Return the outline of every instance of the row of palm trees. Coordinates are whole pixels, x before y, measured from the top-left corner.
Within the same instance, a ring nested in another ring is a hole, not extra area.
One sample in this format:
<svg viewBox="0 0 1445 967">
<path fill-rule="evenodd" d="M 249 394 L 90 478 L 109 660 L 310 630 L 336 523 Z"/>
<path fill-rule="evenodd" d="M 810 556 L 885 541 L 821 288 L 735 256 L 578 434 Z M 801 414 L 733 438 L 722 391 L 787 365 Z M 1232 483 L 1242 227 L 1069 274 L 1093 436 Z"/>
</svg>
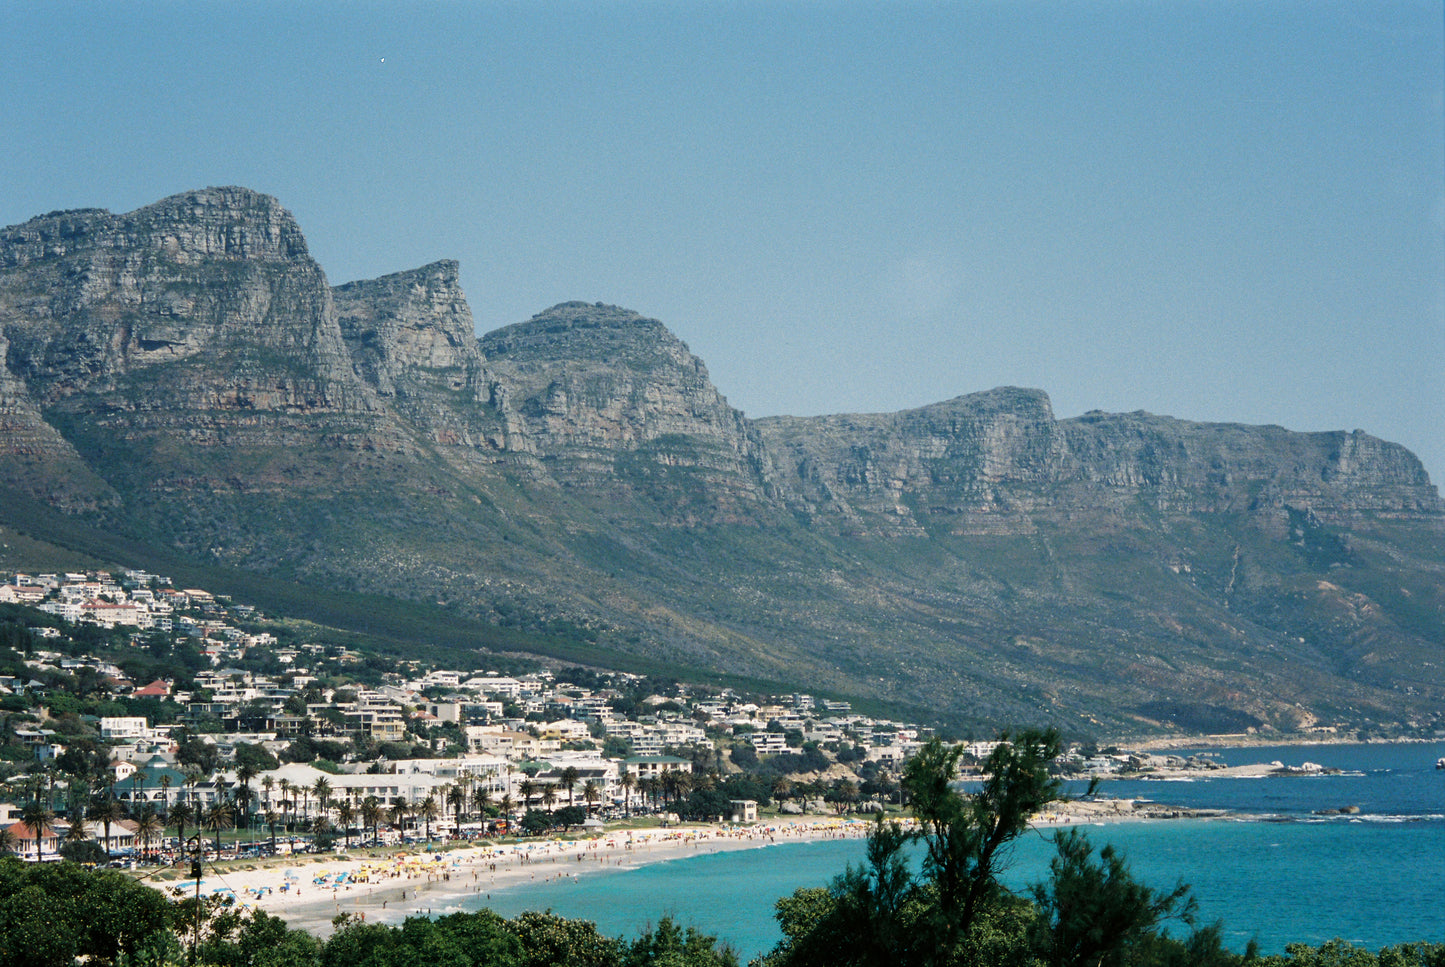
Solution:
<svg viewBox="0 0 1445 967">
<path fill-rule="evenodd" d="M 419 823 L 430 841 L 433 825 L 446 810 L 458 826 L 492 814 L 493 794 L 490 781 L 467 775 L 412 804 L 400 798 L 387 807 L 372 795 L 357 802 L 354 793 L 337 798 L 329 780 L 324 775 L 308 786 L 262 774 L 259 795 L 253 787 L 260 772 L 246 762 L 237 769 L 237 786 L 232 794 L 221 788 L 219 798 L 203 804 L 196 788 L 206 781 L 201 772 L 187 771 L 181 781 L 181 796 L 174 802 L 170 801 L 171 774 L 160 775 L 162 813 L 149 802 L 136 809 L 137 791 L 145 774 L 131 776 L 132 796 L 129 815 L 135 820 L 143 854 L 172 826 L 182 842 L 188 827 L 213 834 L 218 852 L 222 833 L 233 828 L 253 829 L 258 819 L 269 829 L 274 848 L 278 824 L 291 832 L 299 825 L 318 834 L 341 830 L 349 846 L 357 823 L 375 839 L 383 822 L 404 833 Z M 513 799 L 510 773 L 503 793 L 495 802 L 502 816 L 511 819 L 519 811 L 541 806 L 549 811 L 558 804 L 560 791 L 566 791 L 568 806 L 575 806 L 581 776 L 577 767 L 567 766 L 552 783 L 526 776 L 516 787 L 520 797 Z M 636 794 L 655 805 L 679 801 L 693 788 L 709 788 L 717 777 L 674 770 L 643 778 L 625 770 L 619 781 L 628 815 Z M 84 815 L 104 826 L 106 853 L 110 853 L 111 825 L 128 815 L 109 787 L 109 794 L 96 799 Z M 31 804 L 22 812 L 21 821 L 35 834 L 36 850 L 54 815 L 42 800 L 38 781 Z M 590 813 L 601 801 L 603 788 L 594 778 L 581 783 L 581 795 Z M 87 836 L 84 822 L 71 822 L 71 840 Z"/>
<path fill-rule="evenodd" d="M 88 821 L 101 824 L 103 830 L 103 850 L 108 857 L 114 854 L 111 848 L 113 826 L 127 817 L 126 810 L 114 797 L 98 798 L 87 807 L 71 808 L 62 844 L 73 844 L 88 841 L 91 837 Z M 36 861 L 41 860 L 46 832 L 52 832 L 56 815 L 46 803 L 36 796 L 21 810 L 20 821 L 28 830 L 34 842 Z M 143 855 L 151 852 L 151 843 L 159 843 L 167 824 L 150 803 L 146 804 L 134 817 L 136 838 L 140 841 Z M 13 852 L 19 844 L 8 828 L 0 831 L 0 853 Z"/>
</svg>

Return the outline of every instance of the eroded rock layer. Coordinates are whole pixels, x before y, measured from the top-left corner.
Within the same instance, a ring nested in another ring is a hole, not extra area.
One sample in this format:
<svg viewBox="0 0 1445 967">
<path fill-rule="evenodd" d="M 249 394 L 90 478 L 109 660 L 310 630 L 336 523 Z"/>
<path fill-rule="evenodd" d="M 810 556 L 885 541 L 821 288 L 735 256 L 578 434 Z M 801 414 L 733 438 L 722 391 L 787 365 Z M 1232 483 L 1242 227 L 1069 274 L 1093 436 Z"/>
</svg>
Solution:
<svg viewBox="0 0 1445 967">
<path fill-rule="evenodd" d="M 899 413 L 749 420 L 728 404 L 697 357 L 661 323 L 613 306 L 571 302 L 478 338 L 454 261 L 331 288 L 291 215 L 273 198 L 235 187 L 179 194 L 125 215 L 93 210 L 52 213 L 0 231 L 0 488 L 41 499 L 104 528 L 146 537 L 204 560 L 429 603 L 512 628 L 580 636 L 592 646 L 903 703 L 951 720 L 1053 721 L 1078 729 L 1253 723 L 1284 728 L 1435 721 L 1445 698 L 1445 505 L 1412 453 L 1362 432 L 1296 433 L 1278 428 L 1194 423 L 1138 412 L 1057 419 L 1043 391 L 1002 387 Z"/>
</svg>

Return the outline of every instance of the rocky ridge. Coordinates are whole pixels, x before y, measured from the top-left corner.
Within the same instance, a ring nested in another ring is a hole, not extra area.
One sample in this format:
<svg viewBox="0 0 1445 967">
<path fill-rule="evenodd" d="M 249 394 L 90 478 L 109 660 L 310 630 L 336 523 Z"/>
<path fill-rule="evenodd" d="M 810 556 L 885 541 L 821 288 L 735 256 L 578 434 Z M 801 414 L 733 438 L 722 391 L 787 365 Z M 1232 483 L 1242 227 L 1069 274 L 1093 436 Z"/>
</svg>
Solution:
<svg viewBox="0 0 1445 967">
<path fill-rule="evenodd" d="M 616 307 L 575 303 L 560 304 L 524 322 L 486 334 L 480 341 L 496 379 L 495 401 L 511 430 L 515 446 L 537 456 L 551 478 L 561 485 L 590 491 L 628 485 L 634 496 L 668 506 L 672 515 L 696 524 L 705 514 L 733 521 L 762 505 L 767 490 L 758 470 L 764 461 L 761 442 L 749 424 L 710 383 L 705 365 L 659 322 Z"/>
<path fill-rule="evenodd" d="M 123 216 L 94 209 L 45 215 L 0 233 L 0 484 L 228 564 L 359 589 L 438 601 L 487 620 L 585 628 L 595 640 L 697 664 L 940 707 L 959 702 L 980 715 L 1154 723 L 1170 716 L 1297 725 L 1335 717 L 1416 714 L 1445 696 L 1445 504 L 1412 453 L 1361 432 L 1295 433 L 1279 428 L 1192 423 L 1138 412 L 1056 419 L 1043 391 L 1002 387 L 899 413 L 749 420 L 726 403 L 701 362 L 663 324 L 617 307 L 568 302 L 477 339 L 454 261 L 331 288 L 290 214 L 272 198 L 235 187 L 180 194 Z"/>
</svg>

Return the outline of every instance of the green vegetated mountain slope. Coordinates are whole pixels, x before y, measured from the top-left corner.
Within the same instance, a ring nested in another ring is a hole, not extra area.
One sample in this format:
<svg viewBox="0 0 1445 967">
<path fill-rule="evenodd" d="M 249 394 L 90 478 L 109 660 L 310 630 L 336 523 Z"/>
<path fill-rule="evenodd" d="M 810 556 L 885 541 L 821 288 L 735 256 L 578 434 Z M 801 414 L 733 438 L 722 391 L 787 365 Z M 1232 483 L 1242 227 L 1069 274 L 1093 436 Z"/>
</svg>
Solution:
<svg viewBox="0 0 1445 967">
<path fill-rule="evenodd" d="M 438 620 L 584 646 L 592 654 L 706 670 L 885 701 L 949 723 L 1048 721 L 1084 732 L 1333 725 L 1398 727 L 1439 721 L 1445 697 L 1445 506 L 1413 454 L 1361 432 L 1296 434 L 1280 428 L 1191 423 L 1137 412 L 1056 419 L 1044 392 L 1004 387 L 900 413 L 750 420 L 727 404 L 696 357 L 661 323 L 615 307 L 569 302 L 478 339 L 452 262 L 331 288 L 292 218 L 274 199 L 235 187 L 182 193 L 132 213 L 56 212 L 0 232 L 0 486 L 15 495 L 4 523 L 24 529 L 22 506 L 43 506 L 77 528 L 254 581 L 359 595 L 346 601 L 398 599 Z"/>
</svg>

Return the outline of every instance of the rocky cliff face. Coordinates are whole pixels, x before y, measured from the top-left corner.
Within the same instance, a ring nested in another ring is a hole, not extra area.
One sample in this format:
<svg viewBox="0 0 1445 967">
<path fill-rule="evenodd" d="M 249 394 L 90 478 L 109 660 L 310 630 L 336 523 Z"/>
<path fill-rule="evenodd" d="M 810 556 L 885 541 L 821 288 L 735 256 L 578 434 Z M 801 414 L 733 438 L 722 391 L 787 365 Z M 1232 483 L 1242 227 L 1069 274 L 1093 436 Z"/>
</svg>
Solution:
<svg viewBox="0 0 1445 967">
<path fill-rule="evenodd" d="M 1172 715 L 1195 722 L 1274 722 L 1437 714 L 1445 695 L 1445 505 L 1411 453 L 1367 434 L 1192 423 L 1137 412 L 1057 420 L 1043 391 L 1003 387 L 900 413 L 745 420 L 710 382 L 705 366 L 661 323 L 617 307 L 569 302 L 477 339 L 454 261 L 330 288 L 291 216 L 272 198 L 234 187 L 184 193 L 123 216 L 97 210 L 55 213 L 0 231 L 0 482 L 113 530 L 247 568 L 420 600 L 511 625 L 586 630 L 588 644 L 911 704 L 954 720 L 1157 723 Z"/>
<path fill-rule="evenodd" d="M 931 525 L 959 533 L 1028 533 L 1039 519 L 1074 520 L 1123 514 L 1140 499 L 1162 512 L 1245 512 L 1277 517 L 1287 507 L 1303 508 L 1331 522 L 1345 522 L 1361 514 L 1437 517 L 1445 508 L 1418 460 L 1404 448 L 1359 432 L 1302 434 L 1271 427 L 1194 423 L 1146 414 L 1092 414 L 1056 422 L 1046 395 L 1040 391 L 1002 388 L 900 413 L 759 420 L 757 425 L 788 496 L 801 510 L 845 529 L 922 534 Z"/>
<path fill-rule="evenodd" d="M 760 442 L 740 413 L 730 407 L 710 381 L 704 364 L 659 322 L 616 307 L 573 302 L 553 307 L 528 321 L 486 334 L 480 344 L 494 375 L 494 401 L 506 419 L 512 446 L 536 455 L 551 477 L 566 487 L 612 493 L 620 486 L 636 497 L 670 507 L 669 515 L 696 523 L 712 513 L 730 519 L 748 514 L 766 499 L 759 468 L 763 459 Z"/>
<path fill-rule="evenodd" d="M 11 373 L 8 366 L 0 365 L 0 486 L 12 488 L 30 496 L 47 498 L 67 509 L 93 508 L 97 502 L 110 503 L 115 497 L 108 485 L 91 471 L 71 444 L 46 421 L 22 380 Z M 0 364 L 8 358 L 9 342 L 0 334 Z"/>
<path fill-rule="evenodd" d="M 348 283 L 332 290 L 339 323 L 356 374 L 386 403 L 435 446 L 446 448 L 452 459 L 466 465 L 486 451 L 508 450 L 510 438 L 491 401 L 495 388 L 478 345 L 470 308 L 460 287 L 457 262 L 447 260 L 373 280 Z M 512 435 L 510 445 L 524 453 L 527 445 Z"/>
<path fill-rule="evenodd" d="M 47 419 L 90 466 L 106 465 L 107 486 L 117 486 L 116 475 L 136 478 L 129 486 L 158 493 L 332 488 L 336 478 L 298 469 L 297 454 L 319 447 L 358 454 L 405 451 L 411 446 L 353 371 L 324 274 L 309 255 L 294 218 L 272 198 L 239 188 L 214 188 L 177 195 L 123 216 L 95 210 L 48 215 L 0 232 L 0 332 L 9 340 L 7 367 Z M 72 473 L 55 468 L 54 480 L 72 479 Z"/>
<path fill-rule="evenodd" d="M 358 373 L 383 396 L 408 398 L 435 392 L 476 392 L 484 370 L 470 310 L 459 284 L 457 262 L 441 261 L 418 269 L 340 286 L 332 290 L 340 326 Z"/>
<path fill-rule="evenodd" d="M 354 402 L 354 387 L 321 269 L 308 257 L 304 239 L 290 214 L 269 197 L 227 187 L 187 193 L 120 217 L 96 210 L 46 215 L 0 233 L 0 288 L 12 371 L 43 391 L 46 404 L 79 392 L 104 392 L 134 373 L 159 364 L 227 356 L 254 361 L 220 390 L 214 385 L 172 385 L 172 394 L 199 393 L 194 402 L 202 406 L 259 392 L 262 404 L 326 406 L 343 409 Z M 268 355 L 283 363 L 280 381 L 256 383 Z"/>
<path fill-rule="evenodd" d="M 933 519 L 953 518 L 956 529 L 1031 531 L 1026 513 L 1033 505 L 1032 492 L 1052 482 L 1059 453 L 1058 433 L 1047 396 L 1040 391 L 1003 388 L 900 413 L 765 419 L 756 422 L 788 499 L 823 526 L 835 525 L 845 531 L 922 534 Z"/>
</svg>

